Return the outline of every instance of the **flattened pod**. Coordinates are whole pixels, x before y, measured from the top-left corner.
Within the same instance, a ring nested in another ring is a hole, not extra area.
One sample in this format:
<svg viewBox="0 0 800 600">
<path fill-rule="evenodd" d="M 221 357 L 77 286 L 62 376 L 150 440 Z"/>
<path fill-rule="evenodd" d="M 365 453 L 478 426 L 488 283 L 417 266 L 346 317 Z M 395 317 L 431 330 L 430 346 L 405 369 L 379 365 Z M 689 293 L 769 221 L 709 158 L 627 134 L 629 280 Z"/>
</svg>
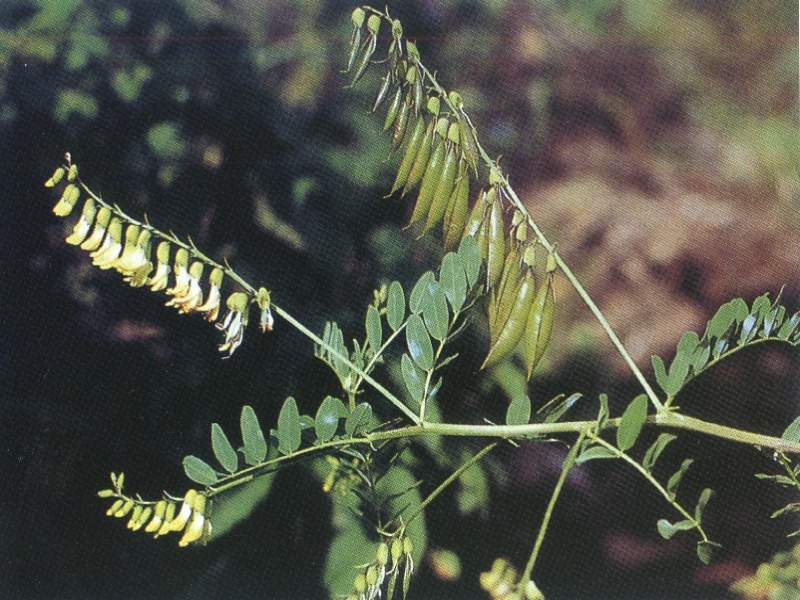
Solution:
<svg viewBox="0 0 800 600">
<path fill-rule="evenodd" d="M 534 297 L 534 281 L 531 273 L 527 272 L 520 285 L 515 300 L 514 305 L 505 324 L 499 334 L 484 362 L 481 369 L 497 364 L 511 353 L 519 343 L 526 329 L 526 323 Z"/>
<path fill-rule="evenodd" d="M 368 39 L 363 48 L 363 53 L 361 58 L 358 62 L 358 65 L 352 81 L 350 85 L 352 87 L 361 79 L 370 63 L 372 57 L 377 47 L 377 36 L 372 34 L 371 34 Z"/>
<path fill-rule="evenodd" d="M 403 196 L 416 186 L 422 178 L 425 172 L 430 157 L 435 135 L 435 119 L 432 119 L 426 128 L 425 133 L 405 183 L 401 196 Z"/>
<path fill-rule="evenodd" d="M 400 147 L 410 120 L 414 118 L 411 105 L 412 101 L 410 93 L 409 93 L 399 112 L 394 124 L 391 142 L 391 147 L 393 151 Z"/>
<path fill-rule="evenodd" d="M 402 105 L 403 97 L 402 90 L 402 85 L 396 91 L 392 101 L 388 108 L 384 123 L 383 131 L 386 131 L 393 125 Z"/>
<path fill-rule="evenodd" d="M 351 46 L 347 67 L 345 73 L 349 72 L 352 68 L 354 64 L 361 41 L 361 31 L 366 15 L 365 11 L 362 8 L 358 7 L 351 13 L 351 19 L 353 26 L 353 30 L 351 36 Z"/>
<path fill-rule="evenodd" d="M 486 200 L 487 195 L 485 190 L 481 190 L 478 198 L 469 215 L 462 237 L 471 236 L 477 236 L 484 220 L 487 204 Z"/>
<path fill-rule="evenodd" d="M 445 161 L 446 141 L 440 139 L 437 145 L 433 152 L 422 180 L 416 203 L 411 218 L 410 225 L 424 218 L 428 214 L 433 199 L 434 193 L 437 187 Z"/>
<path fill-rule="evenodd" d="M 463 169 L 452 194 L 445 221 L 446 227 L 443 233 L 444 243 L 444 251 L 448 252 L 455 249 L 460 242 L 464 229 L 467 218 L 469 198 L 469 175 L 465 168 Z"/>
<path fill-rule="evenodd" d="M 391 77 L 388 72 L 383 79 L 382 84 L 376 97 L 376 99 L 373 105 L 372 112 L 374 113 L 383 101 L 391 86 Z"/>
<path fill-rule="evenodd" d="M 478 176 L 477 166 L 478 162 L 478 148 L 470 127 L 464 118 L 460 116 L 459 120 L 460 138 L 462 151 L 465 159 L 472 169 L 476 177 Z"/>
<path fill-rule="evenodd" d="M 505 258 L 505 245 L 504 224 L 501 203 L 496 193 L 489 211 L 488 236 L 487 275 L 486 279 L 487 289 L 492 289 L 497 285 L 501 277 Z M 488 193 L 492 195 L 494 188 Z"/>
<path fill-rule="evenodd" d="M 458 164 L 458 150 L 456 146 L 451 144 L 447 152 L 444 164 L 432 198 L 431 204 L 423 234 L 427 232 L 438 224 L 442 219 L 447 207 L 450 197 L 452 193 Z"/>
<path fill-rule="evenodd" d="M 530 379 L 533 371 L 547 349 L 552 332 L 555 304 L 552 278 L 552 273 L 548 273 L 546 283 L 540 288 L 530 309 L 525 330 L 526 342 L 526 356 L 527 378 Z"/>
<path fill-rule="evenodd" d="M 503 271 L 499 284 L 495 291 L 495 311 L 493 315 L 490 315 L 490 331 L 494 329 L 496 335 L 503 328 L 513 307 L 517 292 L 520 284 L 519 253 L 516 248 L 512 248 L 505 260 Z M 535 285 L 535 278 L 532 272 L 530 274 L 533 279 Z"/>
<path fill-rule="evenodd" d="M 421 117 L 416 120 L 413 130 L 409 136 L 405 151 L 399 167 L 397 175 L 390 192 L 392 194 L 402 187 L 406 182 L 422 143 L 426 133 L 426 125 L 424 117 Z"/>
</svg>

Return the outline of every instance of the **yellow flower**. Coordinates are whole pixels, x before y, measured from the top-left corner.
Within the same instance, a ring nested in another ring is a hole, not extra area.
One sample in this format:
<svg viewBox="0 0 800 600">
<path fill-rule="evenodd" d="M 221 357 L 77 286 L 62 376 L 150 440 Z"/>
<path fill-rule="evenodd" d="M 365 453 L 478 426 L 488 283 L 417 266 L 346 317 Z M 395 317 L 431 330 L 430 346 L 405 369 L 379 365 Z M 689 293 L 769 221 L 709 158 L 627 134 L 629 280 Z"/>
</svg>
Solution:
<svg viewBox="0 0 800 600">
<path fill-rule="evenodd" d="M 91 197 L 86 200 L 83 207 L 81 216 L 74 226 L 71 234 L 64 240 L 71 245 L 78 245 L 82 243 L 89 234 L 97 212 L 94 201 Z"/>
<path fill-rule="evenodd" d="M 98 213 L 93 231 L 89 238 L 82 242 L 80 246 L 82 250 L 93 251 L 99 248 L 104 238 L 108 226 L 111 219 L 111 212 L 107 207 L 102 207 Z"/>
<path fill-rule="evenodd" d="M 122 250 L 122 224 L 119 219 L 114 218 L 109 225 L 107 234 L 100 248 L 91 253 L 92 264 L 103 270 L 110 269 Z"/>
<path fill-rule="evenodd" d="M 169 264 L 169 260 L 170 246 L 168 242 L 162 240 L 157 249 L 157 265 L 156 272 L 152 278 L 148 279 L 147 283 L 150 287 L 150 291 L 161 291 L 167 288 L 168 281 L 168 277 L 171 271 Z"/>
<path fill-rule="evenodd" d="M 242 292 L 235 292 L 228 297 L 226 304 L 228 311 L 222 323 L 216 325 L 217 328 L 225 332 L 225 341 L 219 347 L 219 352 L 227 352 L 230 357 L 242 343 L 245 329 L 247 325 L 249 316 L 249 299 L 248 295 Z"/>
<path fill-rule="evenodd" d="M 202 290 L 200 287 L 200 281 L 204 268 L 204 263 L 197 261 L 190 266 L 188 283 L 183 292 L 175 295 L 171 300 L 166 303 L 166 306 L 175 306 L 183 314 L 187 314 L 202 304 Z"/>
<path fill-rule="evenodd" d="M 185 294 L 188 290 L 190 279 L 188 268 L 189 252 L 184 248 L 179 248 L 175 255 L 174 270 L 175 282 L 174 286 L 166 290 L 167 295 L 175 295 L 179 296 Z"/>
<path fill-rule="evenodd" d="M 216 320 L 218 316 L 221 300 L 221 294 L 220 290 L 223 278 L 223 271 L 219 268 L 215 268 L 209 277 L 209 283 L 210 287 L 207 298 L 204 304 L 195 308 L 199 312 L 205 313 L 205 319 L 211 323 Z"/>
<path fill-rule="evenodd" d="M 145 229 L 139 232 L 138 227 L 132 225 L 128 227 L 124 249 L 121 256 L 115 261 L 114 268 L 124 276 L 129 276 L 148 263 L 146 252 L 151 236 L 151 232 Z"/>
</svg>

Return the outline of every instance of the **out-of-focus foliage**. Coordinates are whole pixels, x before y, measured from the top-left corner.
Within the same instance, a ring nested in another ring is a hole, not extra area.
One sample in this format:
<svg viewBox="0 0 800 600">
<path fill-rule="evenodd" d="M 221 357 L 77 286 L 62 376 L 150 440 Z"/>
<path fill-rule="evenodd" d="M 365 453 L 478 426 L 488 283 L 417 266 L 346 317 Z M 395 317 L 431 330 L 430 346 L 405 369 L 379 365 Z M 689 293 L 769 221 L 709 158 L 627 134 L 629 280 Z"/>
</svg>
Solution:
<svg viewBox="0 0 800 600">
<path fill-rule="evenodd" d="M 800 596 L 800 544 L 789 551 L 776 553 L 769 562 L 761 563 L 754 574 L 738 580 L 731 586 L 731 590 L 745 600 L 791 600 Z"/>
</svg>

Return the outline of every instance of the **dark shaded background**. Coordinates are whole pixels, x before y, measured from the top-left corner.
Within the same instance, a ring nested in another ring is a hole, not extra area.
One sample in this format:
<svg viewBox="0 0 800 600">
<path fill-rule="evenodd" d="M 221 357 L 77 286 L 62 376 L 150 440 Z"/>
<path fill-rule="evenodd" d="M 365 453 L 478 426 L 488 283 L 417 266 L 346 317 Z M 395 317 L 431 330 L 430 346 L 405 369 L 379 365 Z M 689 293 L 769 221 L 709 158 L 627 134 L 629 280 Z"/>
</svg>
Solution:
<svg viewBox="0 0 800 600">
<path fill-rule="evenodd" d="M 1 391 L 0 596 L 11 598 L 323 598 L 320 569 L 331 536 L 328 503 L 312 473 L 299 468 L 281 473 L 268 500 L 245 525 L 204 549 L 180 550 L 170 541 L 156 543 L 107 520 L 95 493 L 111 470 L 126 471 L 130 487 L 148 495 L 183 489 L 182 455 L 207 452 L 209 422 L 235 431 L 241 404 L 250 403 L 268 424 L 287 394 L 310 412 L 335 385 L 305 339 L 280 322 L 269 337 L 251 333 L 232 361 L 219 361 L 214 329 L 161 308 L 162 298 L 121 285 L 112 275 L 92 269 L 80 251 L 61 243 L 67 227 L 50 213 L 51 197 L 40 185 L 68 149 L 93 189 L 163 227 L 186 233 L 215 257 L 227 256 L 248 279 L 268 285 L 279 300 L 316 331 L 330 318 L 355 336 L 373 289 L 392 277 L 408 283 L 440 258 L 435 239 L 416 241 L 402 230 L 408 207 L 394 198 L 383 200 L 391 175 L 379 118 L 367 113 L 379 72 L 351 92 L 339 74 L 348 42 L 350 2 L 219 1 L 103 2 L 13 0 L 0 3 L 0 169 L 5 199 L 0 223 Z M 788 3 L 661 1 L 477 2 L 403 2 L 393 9 L 444 84 L 460 90 L 491 152 L 501 154 L 518 192 L 562 249 L 641 365 L 649 366 L 649 353 L 669 354 L 682 330 L 699 328 L 722 301 L 786 287 L 784 304 L 796 310 L 800 299 L 798 251 L 797 9 Z M 751 474 L 772 468 L 767 454 L 686 434 L 665 457 L 665 475 L 687 455 L 698 459 L 682 491 L 691 499 L 706 485 L 719 491 L 708 512 L 708 528 L 726 548 L 710 568 L 698 565 L 689 538 L 662 542 L 654 522 L 669 513 L 654 492 L 621 466 L 591 463 L 575 472 L 551 527 L 536 578 L 550 598 L 727 598 L 726 587 L 787 543 L 791 520 L 769 521 L 769 513 L 791 499 Z M 564 452 L 554 445 L 506 449 L 492 464 L 491 505 L 483 516 L 458 517 L 449 494 L 429 512 L 432 544 L 460 554 L 465 573 L 457 583 L 444 583 L 424 566 L 414 585 L 417 598 L 481 598 L 476 575 L 501 554 L 523 564 Z M 692 415 L 777 435 L 798 412 L 797 354 L 766 348 L 739 355 L 691 386 L 681 404 Z M 636 389 L 581 305 L 562 287 L 555 345 L 532 397 L 539 404 L 559 391 L 608 392 L 617 413 Z M 459 346 L 463 354 L 441 396 L 448 419 L 502 418 L 506 404 L 502 374 L 481 384 L 476 372 L 484 342 L 478 326 Z M 418 475 L 434 482 L 444 474 L 429 466 Z M 573 417 L 593 415 L 588 401 Z"/>
</svg>

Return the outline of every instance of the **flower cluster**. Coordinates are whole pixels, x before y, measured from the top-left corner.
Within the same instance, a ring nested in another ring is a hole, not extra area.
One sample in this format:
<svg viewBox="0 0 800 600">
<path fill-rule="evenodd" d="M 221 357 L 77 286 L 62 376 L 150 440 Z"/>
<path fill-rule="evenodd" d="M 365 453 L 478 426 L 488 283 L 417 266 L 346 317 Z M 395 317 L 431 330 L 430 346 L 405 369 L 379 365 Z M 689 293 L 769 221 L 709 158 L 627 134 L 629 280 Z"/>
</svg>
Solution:
<svg viewBox="0 0 800 600">
<path fill-rule="evenodd" d="M 490 570 L 480 574 L 480 584 L 483 590 L 490 594 L 491 600 L 543 600 L 544 596 L 532 580 L 522 582 L 516 568 L 505 559 L 496 558 Z"/>
<path fill-rule="evenodd" d="M 403 573 L 402 585 L 404 598 L 407 593 L 414 567 L 412 555 L 413 545 L 410 538 L 405 536 L 401 533 L 391 541 L 391 546 L 383 541 L 378 547 L 375 560 L 362 566 L 353 583 L 353 591 L 345 600 L 373 600 L 382 596 L 382 586 L 387 579 L 386 598 L 390 600 L 394 595 L 394 591 L 402 569 Z M 387 567 L 391 557 L 391 568 Z"/>
<path fill-rule="evenodd" d="M 120 211 L 107 205 L 90 194 L 84 201 L 81 214 L 65 241 L 88 252 L 94 265 L 102 270 L 115 270 L 122 275 L 124 281 L 133 287 L 147 287 L 154 292 L 163 292 L 169 297 L 166 306 L 175 308 L 181 314 L 200 313 L 209 322 L 217 322 L 222 302 L 223 269 L 188 246 L 144 223 L 135 222 Z M 228 312 L 217 328 L 224 332 L 224 340 L 218 349 L 230 356 L 241 345 L 248 321 L 250 304 L 255 303 L 260 310 L 260 328 L 262 332 L 271 331 L 273 324 L 269 293 L 264 287 L 254 293 L 232 292 L 225 301 Z M 54 187 L 66 177 L 66 186 L 52 211 L 58 216 L 65 217 L 71 214 L 81 197 L 81 184 L 77 178 L 77 166 L 71 163 L 67 154 L 68 168 L 59 167 L 45 183 L 45 187 Z M 206 267 L 212 268 L 205 284 L 203 280 Z M 154 244 L 154 236 L 163 239 L 158 244 Z"/>
<path fill-rule="evenodd" d="M 205 494 L 190 488 L 182 499 L 167 498 L 156 501 L 147 501 L 127 496 L 123 493 L 124 474 L 118 475 L 111 473 L 112 488 L 100 490 L 97 495 L 102 498 L 116 498 L 107 510 L 105 515 L 117 518 L 128 518 L 127 528 L 133 531 L 143 530 L 148 533 L 152 533 L 154 538 L 174 532 L 183 534 L 179 542 L 179 547 L 185 547 L 190 544 L 205 543 L 210 536 L 212 529 L 209 517 L 210 503 Z"/>
</svg>

